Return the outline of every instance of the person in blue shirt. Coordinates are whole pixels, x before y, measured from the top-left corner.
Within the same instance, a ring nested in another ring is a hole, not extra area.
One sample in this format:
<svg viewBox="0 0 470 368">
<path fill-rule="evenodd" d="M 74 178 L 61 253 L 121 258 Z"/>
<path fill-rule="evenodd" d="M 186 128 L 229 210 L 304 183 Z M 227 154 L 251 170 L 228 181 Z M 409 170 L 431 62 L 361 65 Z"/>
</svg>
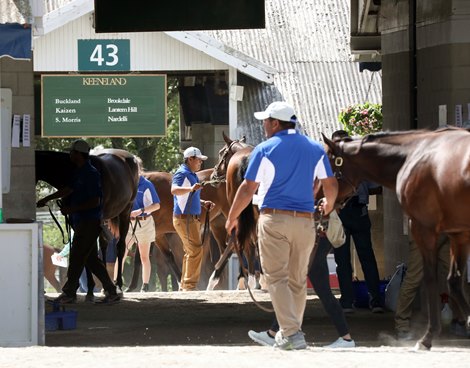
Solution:
<svg viewBox="0 0 470 368">
<path fill-rule="evenodd" d="M 140 176 L 138 186 L 137 193 L 130 216 L 131 222 L 126 239 L 126 255 L 129 247 L 133 243 L 137 243 L 139 250 L 142 267 L 142 285 L 141 292 L 149 292 L 149 282 L 151 273 L 150 250 L 151 243 L 155 241 L 156 233 L 155 224 L 152 213 L 160 209 L 160 200 L 153 184 L 143 176 L 143 169 L 142 160 L 137 158 Z"/>
<path fill-rule="evenodd" d="M 327 215 L 333 210 L 338 190 L 338 184 L 332 172 L 328 158 L 321 144 L 299 133 L 296 129 L 297 119 L 293 108 L 285 102 L 272 102 L 265 111 L 254 113 L 255 118 L 262 121 L 267 139 L 255 147 L 250 157 L 244 180 L 237 191 L 226 222 L 226 227 L 228 234 L 237 229 L 238 219 L 243 209 L 251 203 L 254 194 L 258 190 L 258 204 L 260 211 L 257 227 L 261 266 L 265 275 L 276 317 L 280 327 L 276 334 L 274 347 L 284 350 L 305 349 L 307 345 L 301 327 L 306 303 L 307 287 L 306 283 L 309 259 L 315 243 L 314 200 L 314 178 L 318 177 L 323 187 L 325 198 L 320 209 Z"/>
<path fill-rule="evenodd" d="M 198 148 L 194 147 L 189 147 L 183 153 L 184 162 L 176 172 L 173 177 L 172 181 L 171 192 L 174 196 L 173 224 L 183 244 L 184 255 L 182 265 L 182 273 L 180 286 L 180 290 L 185 291 L 195 290 L 200 277 L 203 252 L 200 230 L 201 226 L 199 218 L 201 213 L 201 206 L 203 206 L 208 210 L 214 207 L 214 203 L 210 201 L 205 201 L 200 199 L 200 190 L 203 188 L 197 176 L 196 172 L 200 170 L 202 164 L 208 157 L 202 154 Z"/>
<path fill-rule="evenodd" d="M 373 313 L 383 313 L 383 304 L 380 292 L 380 279 L 376 260 L 372 245 L 371 232 L 371 222 L 368 212 L 369 194 L 377 194 L 381 192 L 381 187 L 371 182 L 364 181 L 359 184 L 356 190 L 356 195 L 349 199 L 339 213 L 340 218 L 343 224 L 346 237 L 346 241 L 344 245 L 334 250 L 335 261 L 337 265 L 337 274 L 341 293 L 340 302 L 345 313 L 349 313 L 353 312 L 354 296 L 352 278 L 353 272 L 351 262 L 351 237 L 353 238 L 356 251 L 359 259 L 370 296 L 370 308 Z M 332 135 L 332 139 L 344 138 L 348 137 L 348 133 L 343 130 L 337 130 Z"/>
<path fill-rule="evenodd" d="M 100 174 L 89 160 L 90 147 L 86 141 L 79 139 L 74 141 L 70 149 L 70 160 L 75 164 L 77 168 L 69 185 L 38 201 L 37 206 L 42 208 L 49 200 L 65 197 L 67 203 L 60 210 L 65 215 L 69 215 L 74 234 L 70 254 L 70 259 L 66 282 L 62 289 L 63 293 L 57 297 L 56 301 L 62 304 L 74 303 L 76 299 L 76 293 L 79 286 L 79 279 L 85 264 L 100 280 L 105 291 L 105 297 L 101 302 L 107 304 L 111 304 L 121 300 L 116 291 L 116 287 L 109 276 L 105 266 L 98 256 L 97 239 L 102 230 L 102 191 Z"/>
</svg>

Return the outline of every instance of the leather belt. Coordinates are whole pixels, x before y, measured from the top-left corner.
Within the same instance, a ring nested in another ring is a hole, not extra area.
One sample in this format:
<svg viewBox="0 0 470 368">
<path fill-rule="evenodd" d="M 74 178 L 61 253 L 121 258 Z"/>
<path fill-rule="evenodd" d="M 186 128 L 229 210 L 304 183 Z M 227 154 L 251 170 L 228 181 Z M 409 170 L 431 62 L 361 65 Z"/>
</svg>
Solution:
<svg viewBox="0 0 470 368">
<path fill-rule="evenodd" d="M 265 208 L 261 210 L 262 215 L 263 214 L 277 214 L 290 215 L 288 216 L 307 218 L 313 219 L 314 217 L 314 213 L 312 212 L 304 212 L 289 210 L 273 209 L 269 208 Z"/>
<path fill-rule="evenodd" d="M 195 218 L 195 219 L 199 217 L 199 215 L 185 214 L 173 214 L 174 217 L 180 219 Z"/>
<path fill-rule="evenodd" d="M 134 218 L 131 218 L 132 221 L 139 220 L 139 221 L 143 221 L 149 218 L 151 216 L 138 216 Z"/>
</svg>

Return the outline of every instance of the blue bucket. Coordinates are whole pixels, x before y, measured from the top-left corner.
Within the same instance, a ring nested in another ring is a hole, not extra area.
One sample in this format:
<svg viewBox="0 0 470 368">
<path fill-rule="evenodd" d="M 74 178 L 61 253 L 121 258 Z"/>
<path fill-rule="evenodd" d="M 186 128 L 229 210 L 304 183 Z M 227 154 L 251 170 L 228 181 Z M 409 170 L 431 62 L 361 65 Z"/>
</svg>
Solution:
<svg viewBox="0 0 470 368">
<path fill-rule="evenodd" d="M 357 308 L 369 308 L 369 295 L 367 286 L 365 281 L 353 281 L 354 305 Z M 379 290 L 381 299 L 381 303 L 383 304 L 385 299 L 385 289 L 389 281 L 390 280 L 380 280 Z"/>
</svg>

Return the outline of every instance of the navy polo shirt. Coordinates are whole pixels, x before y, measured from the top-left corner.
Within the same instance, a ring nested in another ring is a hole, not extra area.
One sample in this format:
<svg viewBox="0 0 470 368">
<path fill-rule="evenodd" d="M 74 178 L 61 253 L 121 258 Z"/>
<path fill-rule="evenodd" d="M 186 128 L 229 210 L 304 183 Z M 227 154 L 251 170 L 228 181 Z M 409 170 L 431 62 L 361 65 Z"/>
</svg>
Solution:
<svg viewBox="0 0 470 368">
<path fill-rule="evenodd" d="M 69 185 L 69 187 L 73 190 L 69 197 L 69 202 L 72 207 L 79 205 L 93 198 L 98 197 L 100 198 L 100 205 L 94 208 L 80 211 L 73 213 L 70 216 L 72 224 L 76 225 L 83 220 L 102 220 L 102 200 L 103 198 L 100 174 L 89 160 L 83 166 L 75 171 L 73 178 Z"/>
<path fill-rule="evenodd" d="M 278 132 L 269 139 L 255 147 L 251 154 L 248 167 L 244 178 L 259 183 L 258 193 L 260 209 L 268 208 L 306 212 L 314 212 L 313 184 L 315 177 L 322 179 L 333 176 L 329 161 L 322 145 L 308 137 L 300 134 L 295 129 L 289 129 Z"/>
<path fill-rule="evenodd" d="M 141 175 L 139 179 L 138 187 L 136 197 L 133 204 L 132 211 L 145 207 L 149 206 L 155 203 L 161 203 L 158 195 L 153 184 L 149 180 L 145 178 Z M 145 213 L 140 216 L 146 216 L 149 215 Z"/>
<path fill-rule="evenodd" d="M 182 195 L 174 196 L 174 208 L 173 213 L 179 215 L 183 214 L 200 215 L 201 213 L 200 194 L 200 190 L 193 192 L 189 192 Z M 184 187 L 192 187 L 194 184 L 200 182 L 196 174 L 192 172 L 186 164 L 182 164 L 176 172 L 173 177 L 172 182 L 173 185 Z M 188 199 L 190 202 L 188 205 Z"/>
</svg>

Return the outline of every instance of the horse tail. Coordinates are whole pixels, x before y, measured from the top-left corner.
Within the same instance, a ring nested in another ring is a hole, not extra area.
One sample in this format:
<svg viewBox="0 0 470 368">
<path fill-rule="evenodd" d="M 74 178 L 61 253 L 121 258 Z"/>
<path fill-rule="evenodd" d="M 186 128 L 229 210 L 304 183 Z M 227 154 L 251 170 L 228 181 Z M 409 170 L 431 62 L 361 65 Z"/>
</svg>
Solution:
<svg viewBox="0 0 470 368">
<path fill-rule="evenodd" d="M 250 203 L 241 213 L 238 222 L 238 229 L 237 240 L 239 245 L 245 252 L 249 252 L 249 249 L 243 249 L 244 245 L 249 243 L 255 238 L 256 230 L 256 223 L 255 214 L 252 203 L 251 201 Z M 237 174 L 237 181 L 241 183 L 243 181 L 246 170 L 248 165 L 248 161 L 249 157 L 245 155 L 241 160 L 240 166 L 239 166 Z"/>
</svg>

